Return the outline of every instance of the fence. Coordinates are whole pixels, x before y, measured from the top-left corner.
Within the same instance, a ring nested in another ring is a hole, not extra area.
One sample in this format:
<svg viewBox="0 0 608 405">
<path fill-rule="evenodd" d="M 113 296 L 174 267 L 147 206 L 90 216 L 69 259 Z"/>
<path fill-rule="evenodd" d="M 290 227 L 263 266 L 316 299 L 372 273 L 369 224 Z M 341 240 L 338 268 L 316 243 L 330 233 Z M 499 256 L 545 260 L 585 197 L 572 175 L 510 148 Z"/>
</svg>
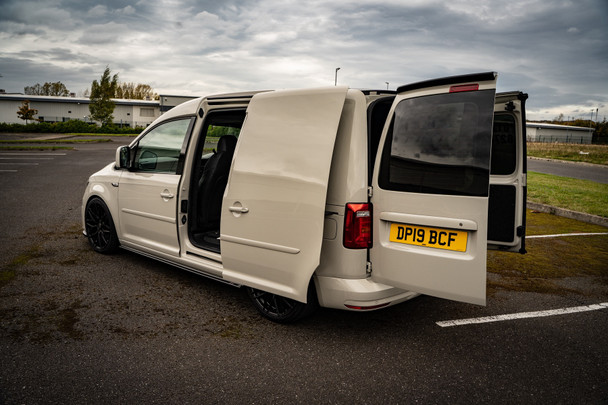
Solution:
<svg viewBox="0 0 608 405">
<path fill-rule="evenodd" d="M 559 136 L 545 136 L 542 135 L 538 136 L 527 136 L 527 142 L 550 143 L 561 143 L 584 144 L 588 144 L 592 143 L 591 139 L 581 136 L 565 136 L 567 137 Z"/>
</svg>

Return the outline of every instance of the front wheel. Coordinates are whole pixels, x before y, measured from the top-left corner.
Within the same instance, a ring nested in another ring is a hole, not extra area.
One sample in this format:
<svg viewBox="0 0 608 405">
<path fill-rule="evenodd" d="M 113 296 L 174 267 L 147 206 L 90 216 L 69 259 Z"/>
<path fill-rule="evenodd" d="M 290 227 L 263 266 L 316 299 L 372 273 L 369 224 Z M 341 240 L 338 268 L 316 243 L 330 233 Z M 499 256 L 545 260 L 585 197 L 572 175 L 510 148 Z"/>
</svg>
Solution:
<svg viewBox="0 0 608 405">
<path fill-rule="evenodd" d="M 85 228 L 89 242 L 93 249 L 100 253 L 111 253 L 117 250 L 119 244 L 113 220 L 110 212 L 105 203 L 100 198 L 94 197 L 87 203 L 85 211 Z"/>
<path fill-rule="evenodd" d="M 318 306 L 318 302 L 313 280 L 308 287 L 307 303 L 303 303 L 298 301 L 249 287 L 246 288 L 248 294 L 257 310 L 265 317 L 277 323 L 291 323 L 310 315 Z"/>
</svg>

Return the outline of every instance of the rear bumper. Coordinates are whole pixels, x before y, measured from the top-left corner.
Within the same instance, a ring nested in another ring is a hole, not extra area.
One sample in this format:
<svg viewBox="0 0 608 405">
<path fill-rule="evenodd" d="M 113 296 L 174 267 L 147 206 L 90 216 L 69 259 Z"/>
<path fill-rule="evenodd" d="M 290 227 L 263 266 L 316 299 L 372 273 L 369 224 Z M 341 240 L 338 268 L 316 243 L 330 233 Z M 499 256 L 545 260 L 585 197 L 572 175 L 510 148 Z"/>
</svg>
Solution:
<svg viewBox="0 0 608 405">
<path fill-rule="evenodd" d="M 410 299 L 421 294 L 399 289 L 390 286 L 374 282 L 368 278 L 362 279 L 348 279 L 331 277 L 315 276 L 315 283 L 320 306 L 344 310 L 363 311 L 368 311 L 382 308 L 394 305 Z"/>
</svg>

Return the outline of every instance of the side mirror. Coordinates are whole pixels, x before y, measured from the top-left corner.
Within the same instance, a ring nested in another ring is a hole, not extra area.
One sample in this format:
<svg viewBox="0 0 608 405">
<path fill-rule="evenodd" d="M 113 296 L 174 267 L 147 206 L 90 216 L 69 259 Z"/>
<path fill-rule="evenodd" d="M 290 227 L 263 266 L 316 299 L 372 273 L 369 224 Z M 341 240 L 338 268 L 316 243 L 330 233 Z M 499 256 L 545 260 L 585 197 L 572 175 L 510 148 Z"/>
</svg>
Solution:
<svg viewBox="0 0 608 405">
<path fill-rule="evenodd" d="M 123 168 L 129 169 L 130 167 L 130 148 L 127 146 L 122 146 L 117 148 L 116 152 L 115 161 L 115 167 L 121 169 L 125 169 Z"/>
</svg>

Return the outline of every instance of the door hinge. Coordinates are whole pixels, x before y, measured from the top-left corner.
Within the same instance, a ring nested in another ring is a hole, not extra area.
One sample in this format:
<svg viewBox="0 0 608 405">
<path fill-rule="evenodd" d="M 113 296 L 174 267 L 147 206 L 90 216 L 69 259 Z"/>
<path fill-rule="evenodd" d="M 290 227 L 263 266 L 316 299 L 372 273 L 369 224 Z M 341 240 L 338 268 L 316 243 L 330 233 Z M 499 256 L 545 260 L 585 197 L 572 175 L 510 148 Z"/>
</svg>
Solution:
<svg viewBox="0 0 608 405">
<path fill-rule="evenodd" d="M 368 261 L 366 264 L 366 272 L 367 274 L 371 274 L 372 272 L 372 263 Z"/>
<path fill-rule="evenodd" d="M 373 187 L 369 186 L 367 190 L 368 196 L 370 199 L 373 195 Z"/>
</svg>

